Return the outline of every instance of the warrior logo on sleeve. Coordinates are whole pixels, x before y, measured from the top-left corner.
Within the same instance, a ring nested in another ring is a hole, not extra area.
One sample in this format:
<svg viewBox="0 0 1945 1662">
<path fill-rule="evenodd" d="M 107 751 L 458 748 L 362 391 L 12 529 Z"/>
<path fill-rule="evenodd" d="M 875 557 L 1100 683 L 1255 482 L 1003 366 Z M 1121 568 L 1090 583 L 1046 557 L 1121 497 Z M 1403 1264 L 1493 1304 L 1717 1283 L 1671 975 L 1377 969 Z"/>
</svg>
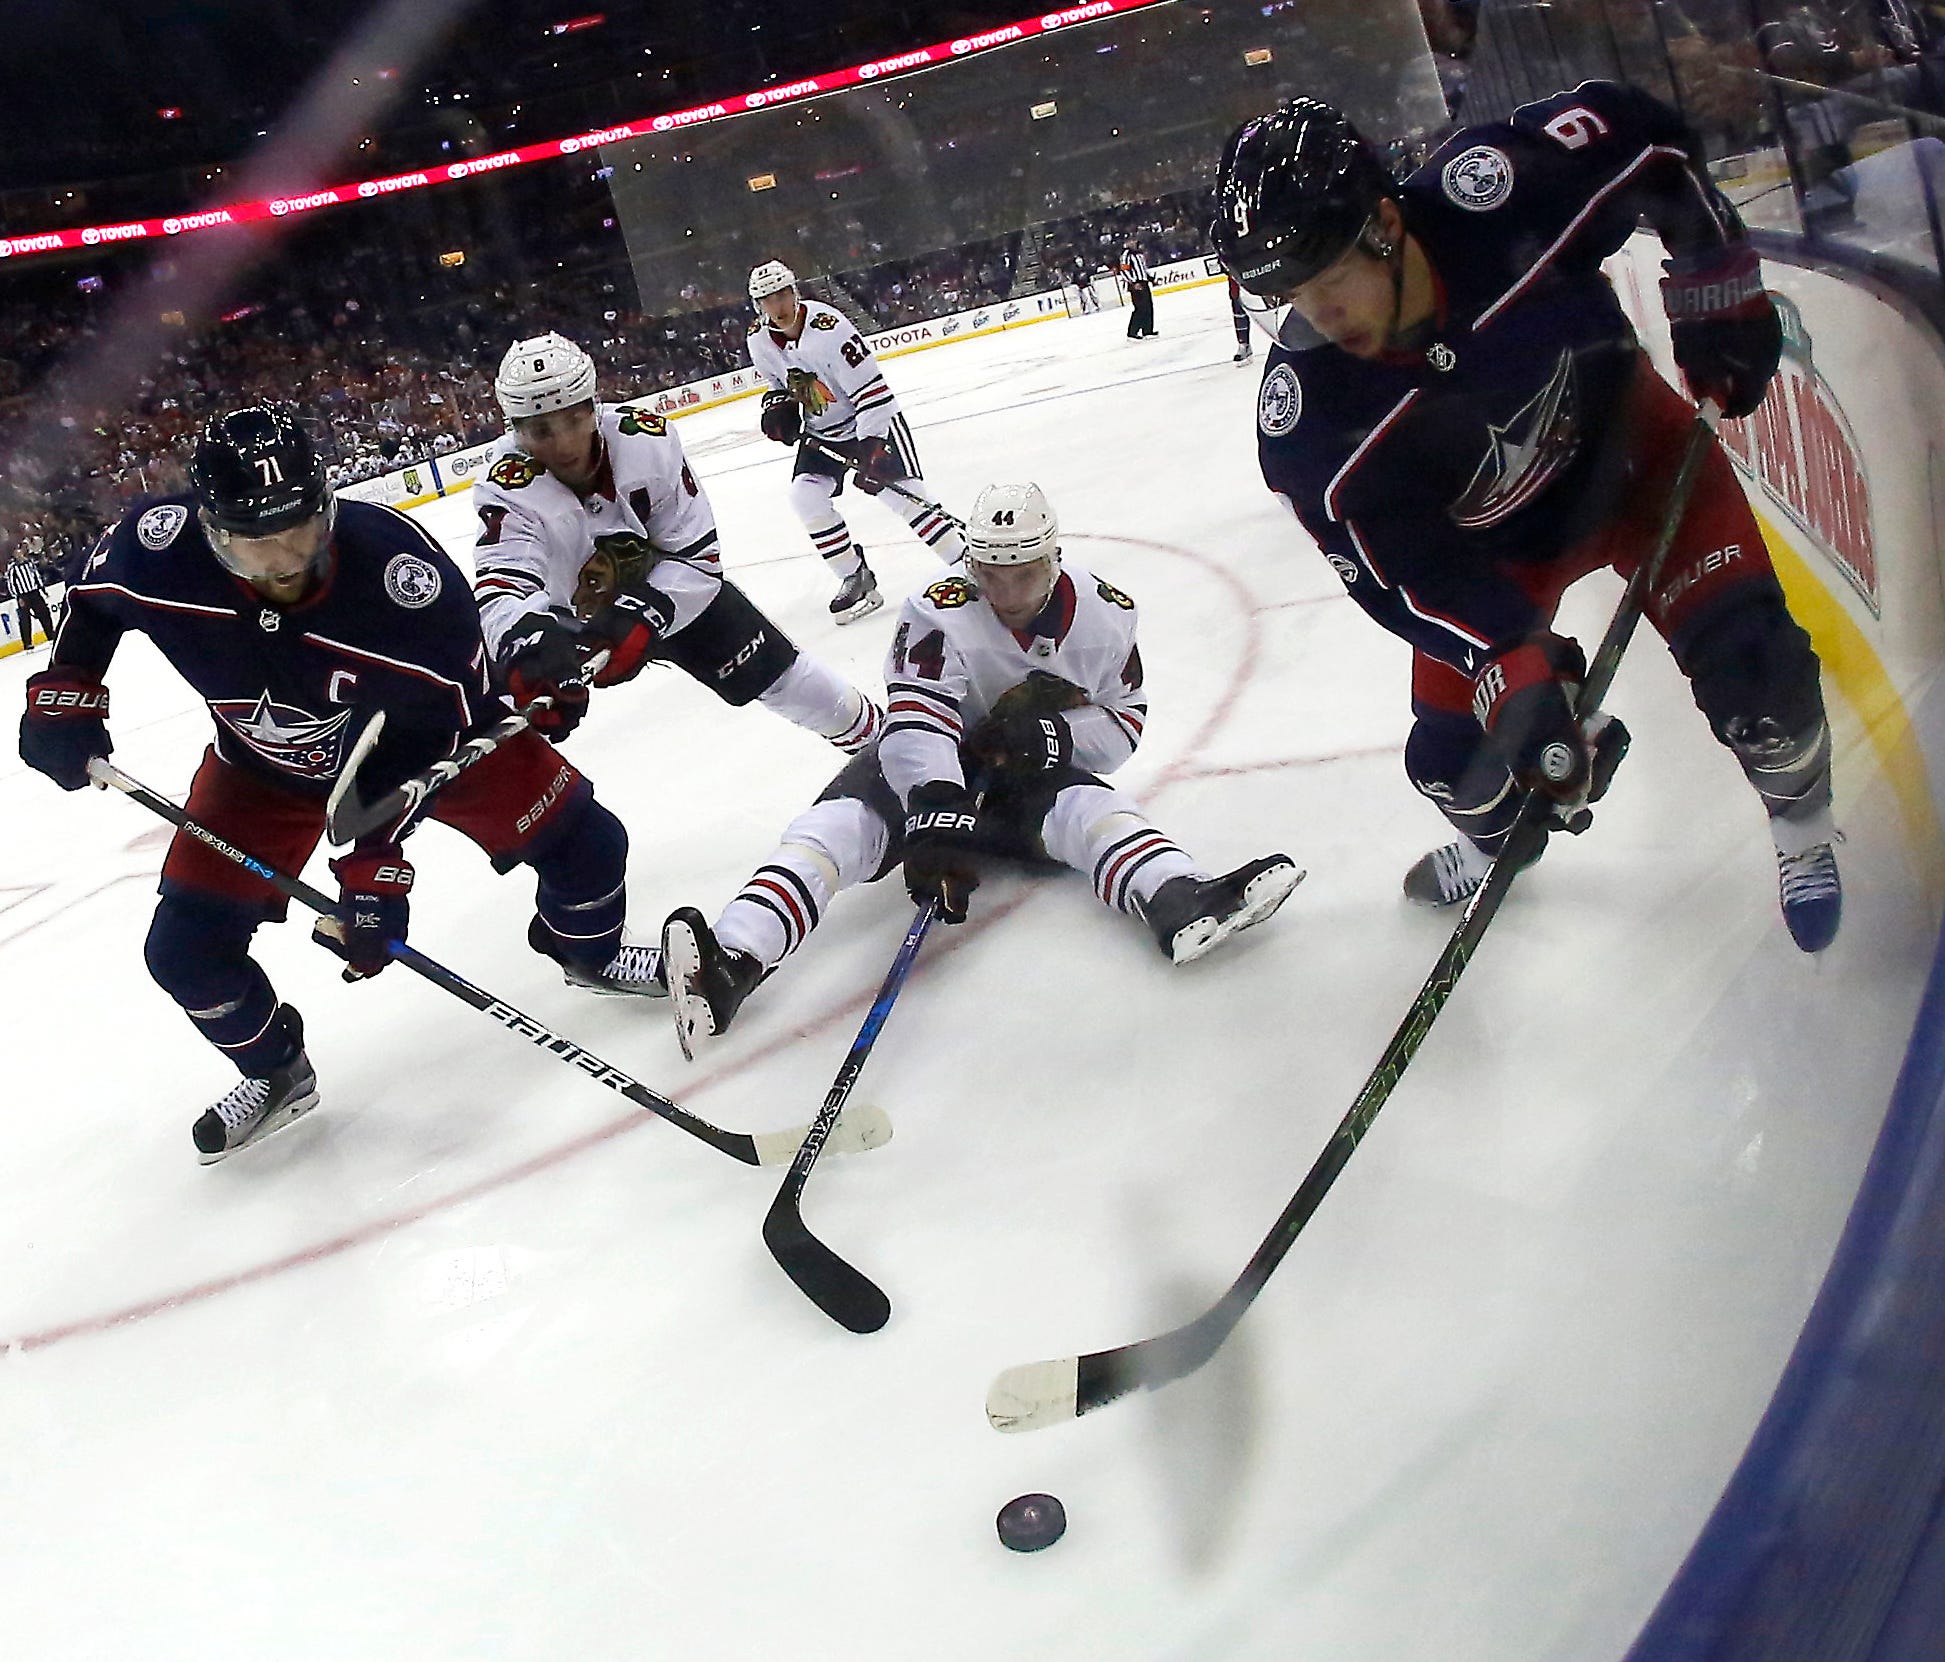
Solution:
<svg viewBox="0 0 1945 1662">
<path fill-rule="evenodd" d="M 272 700 L 267 692 L 252 700 L 212 700 L 209 707 L 220 722 L 262 760 L 280 771 L 308 779 L 327 780 L 335 778 L 342 765 L 345 735 L 353 712 L 348 708 L 321 720 L 301 708 Z"/>
</svg>

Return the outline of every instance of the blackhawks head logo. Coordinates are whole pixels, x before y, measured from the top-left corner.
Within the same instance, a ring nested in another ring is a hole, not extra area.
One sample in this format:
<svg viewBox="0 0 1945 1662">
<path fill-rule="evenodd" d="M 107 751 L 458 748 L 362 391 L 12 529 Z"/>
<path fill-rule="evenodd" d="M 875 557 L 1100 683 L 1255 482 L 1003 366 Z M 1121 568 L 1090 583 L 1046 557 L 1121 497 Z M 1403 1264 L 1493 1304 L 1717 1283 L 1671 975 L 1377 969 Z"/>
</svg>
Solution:
<svg viewBox="0 0 1945 1662">
<path fill-rule="evenodd" d="M 638 585 L 659 556 L 647 539 L 634 532 L 617 532 L 596 537 L 592 552 L 579 573 L 573 603 L 575 614 L 584 620 L 590 618 L 620 591 Z"/>
<path fill-rule="evenodd" d="M 788 390 L 810 416 L 820 415 L 832 401 L 833 393 L 813 371 L 799 367 L 792 367 L 787 373 Z"/>
</svg>

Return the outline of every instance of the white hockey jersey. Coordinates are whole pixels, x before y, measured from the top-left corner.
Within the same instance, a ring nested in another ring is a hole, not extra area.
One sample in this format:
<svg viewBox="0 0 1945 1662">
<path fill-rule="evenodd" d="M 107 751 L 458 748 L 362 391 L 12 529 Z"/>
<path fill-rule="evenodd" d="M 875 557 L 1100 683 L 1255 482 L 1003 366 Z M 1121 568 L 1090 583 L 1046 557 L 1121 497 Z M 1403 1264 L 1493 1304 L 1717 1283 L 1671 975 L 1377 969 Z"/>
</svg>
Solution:
<svg viewBox="0 0 1945 1662">
<path fill-rule="evenodd" d="M 1017 632 L 1002 624 L 969 578 L 946 577 L 905 601 L 886 666 L 887 722 L 879 753 L 881 771 L 902 804 L 916 786 L 932 780 L 964 781 L 957 745 L 992 709 L 1001 695 L 1039 669 L 1080 687 L 1089 702 L 1063 714 L 1073 736 L 1073 764 L 1095 774 L 1108 774 L 1129 759 L 1141 737 L 1147 714 L 1133 600 L 1074 561 L 1067 561 L 1033 632 Z"/>
<path fill-rule="evenodd" d="M 806 431 L 829 440 L 887 436 L 900 409 L 871 351 L 850 321 L 833 307 L 805 297 L 800 303 L 805 314 L 798 340 L 792 341 L 760 319 L 750 327 L 748 343 L 753 367 L 771 389 L 793 393 L 803 406 Z"/>
<path fill-rule="evenodd" d="M 502 637 L 522 617 L 544 610 L 571 616 L 577 583 L 600 538 L 617 535 L 643 538 L 663 557 L 652 564 L 647 583 L 668 598 L 673 620 L 663 632 L 671 635 L 694 619 L 721 588 L 722 572 L 716 526 L 709 500 L 685 460 L 681 441 L 667 419 L 640 407 L 603 405 L 597 407 L 597 426 L 606 448 L 605 463 L 587 497 L 580 496 L 524 453 L 510 433 L 472 490 L 481 528 L 475 547 L 475 595 L 488 648 L 496 657 Z"/>
</svg>

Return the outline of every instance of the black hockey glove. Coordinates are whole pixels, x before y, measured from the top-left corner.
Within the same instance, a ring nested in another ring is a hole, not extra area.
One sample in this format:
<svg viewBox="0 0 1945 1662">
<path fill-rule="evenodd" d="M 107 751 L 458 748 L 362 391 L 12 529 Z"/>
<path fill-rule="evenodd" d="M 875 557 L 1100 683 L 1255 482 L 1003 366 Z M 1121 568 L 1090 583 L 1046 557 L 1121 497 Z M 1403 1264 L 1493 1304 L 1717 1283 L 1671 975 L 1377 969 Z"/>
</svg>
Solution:
<svg viewBox="0 0 1945 1662">
<path fill-rule="evenodd" d="M 802 433 L 803 419 L 802 407 L 789 392 L 773 389 L 764 394 L 761 404 L 760 429 L 764 436 L 780 444 L 789 445 L 797 443 Z"/>
<path fill-rule="evenodd" d="M 856 440 L 852 461 L 856 474 L 857 489 L 866 494 L 876 494 L 905 475 L 902 466 L 885 437 L 871 436 Z"/>
<path fill-rule="evenodd" d="M 22 760 L 70 792 L 89 785 L 88 764 L 96 757 L 106 758 L 114 750 L 105 725 L 109 707 L 109 692 L 99 681 L 74 669 L 55 666 L 30 677 L 26 683 L 27 701 L 20 725 L 19 748 Z"/>
<path fill-rule="evenodd" d="M 1758 407 L 1779 363 L 1782 338 L 1780 321 L 1774 304 L 1763 286 L 1759 257 L 1747 243 L 1737 242 L 1704 252 L 1665 259 L 1661 292 L 1671 327 L 1673 354 L 1694 397 L 1714 399 L 1728 418 L 1746 417 Z"/>
<path fill-rule="evenodd" d="M 589 696 L 587 686 L 579 682 L 591 647 L 573 626 L 551 614 L 536 612 L 520 619 L 502 642 L 501 671 L 506 691 L 522 709 L 541 697 L 552 701 L 549 707 L 531 714 L 531 726 L 551 742 L 559 743 L 569 735 L 586 712 Z"/>
<path fill-rule="evenodd" d="M 409 925 L 409 893 L 415 873 L 396 842 L 358 848 L 329 864 L 340 883 L 340 900 L 334 912 L 318 920 L 313 937 L 350 964 L 346 979 L 360 979 L 379 974 L 391 961 L 390 942 L 404 943 Z"/>
<path fill-rule="evenodd" d="M 1073 751 L 1072 731 L 1064 717 L 1055 711 L 1032 715 L 1022 710 L 1003 716 L 996 710 L 975 726 L 962 745 L 962 754 L 989 778 L 1007 777 L 1024 781 L 1047 775 L 1071 763 Z"/>
<path fill-rule="evenodd" d="M 1588 750 L 1573 716 L 1572 696 L 1585 672 L 1584 656 L 1576 643 L 1547 631 L 1494 653 L 1474 678 L 1473 711 L 1488 736 L 1488 744 L 1522 789 L 1538 790 L 1558 803 L 1582 800 L 1590 782 Z"/>
<path fill-rule="evenodd" d="M 980 881 L 973 857 L 980 845 L 980 810 L 962 786 L 945 781 L 931 781 L 916 788 L 911 794 L 903 830 L 903 867 L 907 891 L 915 903 L 937 901 L 939 920 L 951 924 L 965 921 L 970 897 Z"/>
</svg>

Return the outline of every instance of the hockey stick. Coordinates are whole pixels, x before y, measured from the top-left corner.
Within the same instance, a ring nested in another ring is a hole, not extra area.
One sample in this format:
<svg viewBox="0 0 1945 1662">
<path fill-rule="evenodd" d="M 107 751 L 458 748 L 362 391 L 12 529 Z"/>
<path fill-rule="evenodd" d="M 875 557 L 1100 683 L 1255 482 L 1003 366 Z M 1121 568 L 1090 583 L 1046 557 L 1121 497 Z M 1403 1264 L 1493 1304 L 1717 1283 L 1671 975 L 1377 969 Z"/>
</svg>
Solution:
<svg viewBox="0 0 1945 1662">
<path fill-rule="evenodd" d="M 920 496 L 891 481 L 870 480 L 859 486 L 869 492 L 866 485 L 891 492 L 915 504 L 933 509 L 963 535 L 965 522 L 938 503 Z M 850 469 L 859 480 L 867 480 L 853 459 L 816 438 L 808 435 L 802 441 L 818 453 Z"/>
<path fill-rule="evenodd" d="M 486 731 L 463 743 L 454 754 L 401 783 L 373 804 L 360 799 L 354 776 L 381 736 L 386 718 L 382 709 L 373 716 L 354 743 L 327 801 L 326 833 L 333 845 L 352 843 L 377 828 L 397 821 L 400 834 L 429 796 L 531 725 L 536 716 L 553 707 L 556 698 L 550 694 L 535 698 Z M 592 654 L 577 675 L 561 683 L 563 689 L 588 686 L 609 660 L 605 649 Z"/>
<path fill-rule="evenodd" d="M 810 1127 L 752 1135 L 724 1130 L 694 1115 L 513 1006 L 485 992 L 403 942 L 393 942 L 390 951 L 401 964 L 576 1069 L 693 1136 L 747 1165 L 781 1165 L 796 1158 Z M 280 873 L 195 821 L 180 807 L 97 756 L 89 765 L 89 775 L 99 787 L 116 789 L 178 827 L 224 857 L 320 915 L 335 915 L 336 905 L 318 889 Z M 835 1150 L 850 1153 L 876 1147 L 890 1138 L 890 1123 L 877 1108 L 862 1108 L 830 1139 Z"/>
<path fill-rule="evenodd" d="M 936 898 L 922 903 L 863 1023 L 764 1220 L 762 1236 L 773 1257 L 796 1284 L 826 1314 L 853 1333 L 871 1333 L 883 1327 L 891 1314 L 890 1301 L 880 1288 L 811 1233 L 801 1214 L 801 1198 L 808 1178 L 898 996 L 939 908 Z"/>
<path fill-rule="evenodd" d="M 1513 828 L 1400 1026 L 1332 1137 L 1237 1279 L 1206 1313 L 1164 1334 L 1088 1355 L 1019 1365 L 1003 1372 L 989 1389 L 986 1406 L 989 1422 L 1000 1431 L 1029 1431 L 1079 1416 L 1136 1389 L 1151 1389 L 1183 1377 L 1204 1365 L 1229 1336 L 1321 1203 L 1396 1086 L 1449 998 L 1518 872 L 1533 852 L 1552 807 L 1544 795 L 1529 791 Z M 1696 474 L 1714 436 L 1720 409 L 1704 400 L 1677 471 L 1654 550 L 1633 572 L 1576 700 L 1575 717 L 1582 722 L 1595 712 L 1606 693 L 1683 519 Z"/>
</svg>

